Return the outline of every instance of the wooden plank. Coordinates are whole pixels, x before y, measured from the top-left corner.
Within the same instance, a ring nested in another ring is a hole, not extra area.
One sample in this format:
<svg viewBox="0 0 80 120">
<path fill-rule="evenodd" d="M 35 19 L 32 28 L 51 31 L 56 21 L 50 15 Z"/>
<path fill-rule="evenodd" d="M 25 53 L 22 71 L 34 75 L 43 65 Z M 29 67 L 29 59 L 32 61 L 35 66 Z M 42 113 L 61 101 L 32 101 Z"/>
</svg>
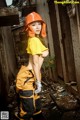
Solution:
<svg viewBox="0 0 80 120">
<path fill-rule="evenodd" d="M 67 15 L 66 7 L 60 6 L 59 5 L 59 10 L 60 20 L 61 26 L 62 36 L 62 40 L 61 40 L 64 52 L 65 62 L 66 71 L 67 77 L 67 81 L 66 79 L 65 83 L 68 82 L 75 81 L 76 79 L 76 75 L 75 66 L 74 57 L 73 46 L 72 41 L 71 28 L 68 13 Z"/>
<path fill-rule="evenodd" d="M 80 14 L 79 16 L 80 12 L 80 8 L 79 10 L 80 6 L 76 6 L 76 14 L 75 18 L 70 18 L 71 32 L 72 36 L 73 48 L 74 54 L 75 66 L 76 74 L 76 78 L 78 90 L 79 93 L 78 93 L 80 97 L 80 54 L 79 56 L 80 52 Z"/>
<path fill-rule="evenodd" d="M 56 13 L 57 22 L 58 32 L 60 45 L 61 55 L 62 65 L 63 77 L 64 81 L 67 81 L 68 77 L 67 79 L 67 73 L 65 63 L 64 51 L 62 43 L 62 36 L 61 25 L 60 21 L 59 12 L 58 5 L 55 5 Z M 61 69 L 61 68 L 60 67 L 60 69 Z"/>
<path fill-rule="evenodd" d="M 60 45 L 59 40 L 59 36 L 58 32 L 57 21 L 56 16 L 57 18 L 56 12 L 55 5 L 54 7 L 54 2 L 50 1 L 49 4 L 49 10 L 51 22 L 52 31 L 53 35 L 52 33 L 54 46 L 55 55 L 56 63 L 56 67 L 57 73 L 60 78 L 63 78 L 62 66 L 61 55 Z M 51 4 L 51 2 L 52 2 L 52 3 Z"/>
<path fill-rule="evenodd" d="M 4 17 L 6 16 L 2 17 L 1 15 L 0 20 L 0 26 L 9 26 L 17 24 L 19 24 L 19 19 L 18 15 L 10 15 L 12 16 L 8 16 Z"/>
<path fill-rule="evenodd" d="M 11 26 L 12 25 L 19 24 L 19 17 L 18 10 L 15 8 L 1 8 L 0 11 L 0 26 Z"/>
<path fill-rule="evenodd" d="M 18 9 L 16 8 L 11 8 L 3 7 L 5 8 L 0 8 L 0 16 L 5 16 L 18 14 Z"/>
</svg>

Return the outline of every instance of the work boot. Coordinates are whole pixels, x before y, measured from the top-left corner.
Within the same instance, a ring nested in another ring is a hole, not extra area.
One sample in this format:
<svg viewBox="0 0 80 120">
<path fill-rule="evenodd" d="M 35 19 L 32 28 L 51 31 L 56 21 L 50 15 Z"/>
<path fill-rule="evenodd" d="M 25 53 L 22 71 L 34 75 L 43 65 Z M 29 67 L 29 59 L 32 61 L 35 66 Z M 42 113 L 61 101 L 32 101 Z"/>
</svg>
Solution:
<svg viewBox="0 0 80 120">
<path fill-rule="evenodd" d="M 15 114 L 16 120 L 31 120 L 30 118 L 26 119 L 28 118 L 21 118 L 19 114 L 17 113 L 19 112 L 15 112 Z"/>
</svg>

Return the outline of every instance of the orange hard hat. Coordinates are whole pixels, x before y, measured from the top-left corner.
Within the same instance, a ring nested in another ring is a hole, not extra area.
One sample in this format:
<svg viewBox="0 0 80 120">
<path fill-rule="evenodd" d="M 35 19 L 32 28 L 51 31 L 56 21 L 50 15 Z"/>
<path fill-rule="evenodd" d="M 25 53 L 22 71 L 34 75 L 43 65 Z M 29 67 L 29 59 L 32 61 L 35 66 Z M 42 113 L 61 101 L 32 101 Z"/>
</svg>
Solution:
<svg viewBox="0 0 80 120">
<path fill-rule="evenodd" d="M 39 14 L 35 12 L 33 12 L 29 14 L 25 17 L 25 24 L 26 26 L 33 22 L 38 21 L 44 22 Z"/>
<path fill-rule="evenodd" d="M 25 17 L 25 31 L 27 31 L 28 35 L 31 37 L 35 36 L 35 34 L 31 27 L 30 28 L 30 23 L 38 21 L 40 21 L 42 24 L 41 36 L 44 37 L 46 37 L 46 26 L 45 22 L 44 22 L 39 14 L 35 12 L 33 12 L 29 14 Z"/>
</svg>

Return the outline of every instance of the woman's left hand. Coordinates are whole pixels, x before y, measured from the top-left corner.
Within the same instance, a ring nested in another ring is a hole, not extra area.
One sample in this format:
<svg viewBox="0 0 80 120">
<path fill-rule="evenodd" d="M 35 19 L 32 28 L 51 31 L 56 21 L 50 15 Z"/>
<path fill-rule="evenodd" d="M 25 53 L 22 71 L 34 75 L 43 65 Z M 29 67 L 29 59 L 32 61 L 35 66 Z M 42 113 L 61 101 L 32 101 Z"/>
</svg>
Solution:
<svg viewBox="0 0 80 120">
<path fill-rule="evenodd" d="M 35 94 L 37 94 L 41 92 L 41 89 L 42 85 L 40 81 L 36 81 L 36 84 L 35 82 L 37 89 L 35 90 Z"/>
</svg>

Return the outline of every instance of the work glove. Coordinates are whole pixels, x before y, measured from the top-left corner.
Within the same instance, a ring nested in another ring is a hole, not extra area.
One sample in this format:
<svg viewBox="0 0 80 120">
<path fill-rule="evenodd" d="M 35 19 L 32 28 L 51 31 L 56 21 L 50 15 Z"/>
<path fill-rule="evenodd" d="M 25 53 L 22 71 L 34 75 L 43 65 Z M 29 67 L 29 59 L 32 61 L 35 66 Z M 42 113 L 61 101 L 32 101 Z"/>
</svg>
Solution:
<svg viewBox="0 0 80 120">
<path fill-rule="evenodd" d="M 35 94 L 37 94 L 41 92 L 41 88 L 42 86 L 40 81 L 37 81 L 35 82 L 36 86 Z"/>
</svg>

